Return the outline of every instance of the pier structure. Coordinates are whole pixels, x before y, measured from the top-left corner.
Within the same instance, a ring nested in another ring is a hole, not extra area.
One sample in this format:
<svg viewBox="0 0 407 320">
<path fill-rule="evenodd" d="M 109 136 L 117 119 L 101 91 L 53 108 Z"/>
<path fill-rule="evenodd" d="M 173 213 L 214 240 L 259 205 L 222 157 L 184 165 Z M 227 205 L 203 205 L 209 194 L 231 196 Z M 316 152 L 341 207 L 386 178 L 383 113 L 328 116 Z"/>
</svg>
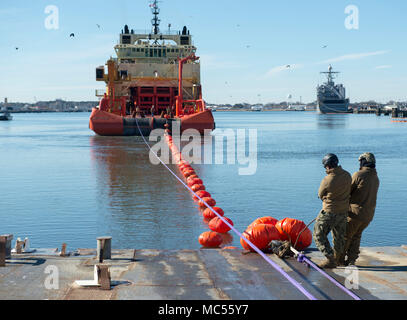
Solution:
<svg viewBox="0 0 407 320">
<path fill-rule="evenodd" d="M 96 249 L 78 249 L 68 256 L 60 256 L 57 249 L 40 249 L 28 254 L 11 254 L 10 258 L 6 259 L 4 267 L 0 267 L 0 299 L 14 299 L 19 300 L 30 299 L 39 300 L 46 299 L 69 300 L 163 300 L 239 300 L 301 300 L 307 298 L 287 281 L 258 254 L 245 252 L 237 248 L 219 249 L 176 250 L 136 249 L 112 249 L 111 258 L 99 263 Z M 339 267 L 327 272 L 338 281 L 351 288 L 353 292 L 363 299 L 407 299 L 407 245 L 398 247 L 363 247 L 356 267 Z M 352 299 L 318 272 L 293 258 L 281 259 L 271 253 L 267 256 L 281 267 L 319 300 L 343 300 Z M 100 275 L 104 271 L 104 289 L 101 285 L 91 286 L 81 286 L 79 281 L 93 279 L 95 265 L 99 266 Z M 323 260 L 322 254 L 316 249 L 311 248 L 306 251 L 306 255 L 317 263 Z"/>
</svg>

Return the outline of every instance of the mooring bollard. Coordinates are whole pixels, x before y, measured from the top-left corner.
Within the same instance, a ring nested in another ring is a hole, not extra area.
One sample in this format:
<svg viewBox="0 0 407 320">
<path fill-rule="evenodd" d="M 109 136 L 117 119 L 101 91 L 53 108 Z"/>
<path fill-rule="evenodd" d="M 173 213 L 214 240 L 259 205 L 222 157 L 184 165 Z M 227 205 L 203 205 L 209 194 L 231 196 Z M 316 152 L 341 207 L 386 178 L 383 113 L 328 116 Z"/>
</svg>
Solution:
<svg viewBox="0 0 407 320">
<path fill-rule="evenodd" d="M 21 254 L 22 252 L 23 247 L 25 243 L 25 241 L 23 241 L 19 238 L 17 238 L 15 246 L 15 250 L 17 254 Z"/>
<path fill-rule="evenodd" d="M 111 280 L 109 268 L 107 265 L 103 265 L 99 264 L 101 265 L 97 265 L 98 273 L 98 283 L 100 286 L 102 290 L 110 290 L 111 288 Z"/>
<path fill-rule="evenodd" d="M 100 263 L 103 262 L 104 259 L 111 259 L 111 241 L 112 237 L 108 236 L 106 237 L 98 237 L 97 240 L 97 258 Z"/>
<path fill-rule="evenodd" d="M 0 236 L 0 267 L 4 267 L 5 266 L 6 254 L 6 241 L 7 241 L 5 236 Z"/>
<path fill-rule="evenodd" d="M 5 259 L 11 259 L 11 248 L 13 236 L 12 234 L 4 234 L 6 235 L 1 235 L 0 237 L 5 237 L 6 241 L 5 254 Z"/>
<path fill-rule="evenodd" d="M 65 243 L 63 243 L 61 249 L 60 253 L 59 254 L 61 257 L 65 257 L 67 254 L 66 250 L 67 244 Z"/>
<path fill-rule="evenodd" d="M 95 264 L 94 267 L 94 276 L 93 280 L 77 280 L 76 279 L 75 284 L 83 287 L 99 287 L 103 290 L 110 290 L 111 288 L 111 278 L 110 273 L 109 266 L 101 264 Z"/>
</svg>

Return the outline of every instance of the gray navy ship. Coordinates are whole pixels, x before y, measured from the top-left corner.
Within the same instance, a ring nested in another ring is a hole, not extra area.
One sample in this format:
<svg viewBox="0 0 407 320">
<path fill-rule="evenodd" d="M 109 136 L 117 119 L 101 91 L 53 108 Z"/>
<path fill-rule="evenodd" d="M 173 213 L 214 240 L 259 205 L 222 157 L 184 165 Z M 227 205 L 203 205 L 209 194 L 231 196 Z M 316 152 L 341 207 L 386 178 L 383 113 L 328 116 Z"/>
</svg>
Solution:
<svg viewBox="0 0 407 320">
<path fill-rule="evenodd" d="M 327 82 L 317 87 L 317 105 L 319 113 L 349 113 L 348 106 L 349 108 L 349 99 L 346 98 L 345 87 L 341 84 L 335 84 L 333 80 L 336 74 L 340 72 L 333 72 L 330 64 L 327 72 L 320 72 L 327 75 Z"/>
</svg>

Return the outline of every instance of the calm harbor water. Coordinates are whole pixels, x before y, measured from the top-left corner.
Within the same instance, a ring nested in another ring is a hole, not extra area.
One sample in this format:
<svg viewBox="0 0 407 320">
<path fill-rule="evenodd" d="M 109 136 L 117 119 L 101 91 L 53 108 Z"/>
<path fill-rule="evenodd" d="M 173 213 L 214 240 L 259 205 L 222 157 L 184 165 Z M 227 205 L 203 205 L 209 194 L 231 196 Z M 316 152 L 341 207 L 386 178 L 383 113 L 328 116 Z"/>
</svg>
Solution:
<svg viewBox="0 0 407 320">
<path fill-rule="evenodd" d="M 164 249 L 199 248 L 198 235 L 208 229 L 189 194 L 162 165 L 151 165 L 148 150 L 140 137 L 99 137 L 88 129 L 88 113 L 14 114 L 13 121 L 0 123 L 0 234 L 11 233 L 16 237 L 29 237 L 33 247 L 60 247 L 65 241 L 70 249 L 96 247 L 96 236 L 112 235 L 114 248 L 149 248 Z M 375 153 L 379 177 L 381 181 L 375 218 L 363 235 L 362 246 L 374 246 L 407 244 L 407 209 L 405 205 L 407 190 L 407 168 L 406 123 L 391 123 L 389 117 L 370 115 L 320 115 L 308 112 L 214 112 L 217 129 L 258 128 L 257 172 L 253 175 L 243 176 L 238 174 L 239 164 L 193 165 L 210 192 L 241 233 L 257 217 L 270 215 L 276 218 L 293 217 L 310 222 L 322 207 L 317 195 L 319 184 L 325 173 L 321 164 L 322 156 L 328 152 L 337 153 L 342 166 L 351 173 L 358 169 L 357 159 L 360 153 L 367 151 Z M 240 246 L 238 236 L 229 236 L 230 245 Z M 176 165 L 169 165 L 176 172 Z"/>
</svg>

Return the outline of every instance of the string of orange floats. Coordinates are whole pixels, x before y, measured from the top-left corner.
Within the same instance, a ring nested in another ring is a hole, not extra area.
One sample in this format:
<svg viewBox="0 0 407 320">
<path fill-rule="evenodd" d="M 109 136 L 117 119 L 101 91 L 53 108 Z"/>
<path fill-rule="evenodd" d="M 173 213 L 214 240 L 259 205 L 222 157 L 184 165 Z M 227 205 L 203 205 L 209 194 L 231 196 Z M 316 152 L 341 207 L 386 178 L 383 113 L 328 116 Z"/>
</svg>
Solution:
<svg viewBox="0 0 407 320">
<path fill-rule="evenodd" d="M 168 134 L 170 131 L 167 127 L 165 138 L 168 145 L 179 170 L 183 176 L 186 184 L 195 193 L 191 193 L 193 199 L 203 211 L 204 222 L 208 222 L 208 226 L 211 231 L 203 232 L 198 239 L 199 243 L 204 247 L 215 248 L 228 241 L 226 235 L 234 224 L 232 220 L 224 215 L 224 211 L 219 207 L 216 206 L 216 201 L 206 189 L 205 185 L 191 165 L 182 156 L 176 145 L 174 144 L 172 136 Z M 242 235 L 259 249 L 263 250 L 267 249 L 271 241 L 276 240 L 289 240 L 297 250 L 303 250 L 312 243 L 312 234 L 303 221 L 290 218 L 285 218 L 280 221 L 272 217 L 267 216 L 259 218 L 252 222 L 243 233 Z M 244 249 L 254 252 L 255 250 L 245 241 L 241 237 L 240 242 Z M 223 220 L 227 221 L 230 226 L 228 226 Z"/>
<path fill-rule="evenodd" d="M 170 135 L 166 133 L 165 138 L 167 143 L 174 158 L 179 170 L 183 176 L 185 181 L 188 186 L 195 194 L 191 193 L 193 199 L 201 210 L 205 221 L 207 221 L 210 231 L 203 232 L 198 239 L 199 243 L 204 247 L 219 247 L 227 237 L 221 235 L 228 233 L 232 229 L 209 208 L 206 205 L 210 207 L 226 220 L 229 224 L 233 226 L 233 221 L 229 218 L 224 216 L 224 212 L 220 207 L 216 207 L 216 201 L 206 189 L 205 185 L 196 172 L 192 167 L 189 162 L 183 159 L 181 154 Z"/>
</svg>

